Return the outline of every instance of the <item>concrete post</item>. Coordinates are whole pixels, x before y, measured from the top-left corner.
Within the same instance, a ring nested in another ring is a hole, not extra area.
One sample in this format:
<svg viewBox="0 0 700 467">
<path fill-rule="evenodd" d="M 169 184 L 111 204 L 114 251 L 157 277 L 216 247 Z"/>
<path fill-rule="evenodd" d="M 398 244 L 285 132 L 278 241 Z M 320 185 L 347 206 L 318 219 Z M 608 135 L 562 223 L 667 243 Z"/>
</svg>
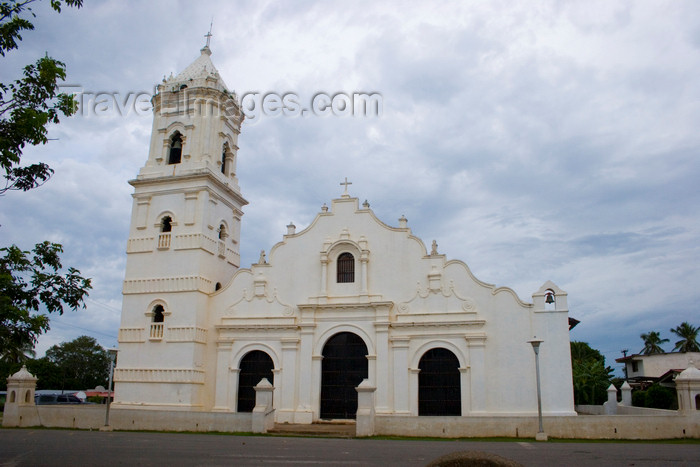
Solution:
<svg viewBox="0 0 700 467">
<path fill-rule="evenodd" d="M 633 404 L 632 403 L 632 389 L 630 385 L 629 385 L 627 381 L 625 381 L 621 387 L 622 399 L 620 405 L 629 406 L 630 408 Z"/>
<path fill-rule="evenodd" d="M 368 379 L 364 379 L 356 389 L 358 396 L 358 408 L 356 416 L 356 436 L 361 437 L 372 436 L 374 433 L 375 413 L 375 395 L 376 387 L 372 386 Z"/>
<path fill-rule="evenodd" d="M 20 370 L 11 376 L 7 378 L 7 392 L 2 425 L 6 427 L 15 427 L 20 426 L 21 419 L 20 412 L 20 407 L 35 406 L 34 396 L 36 387 L 37 378 L 30 374 L 24 365 Z"/>
<path fill-rule="evenodd" d="M 274 419 L 273 396 L 274 387 L 265 377 L 254 387 L 256 394 L 256 404 L 253 410 L 252 417 L 252 433 L 265 433 L 274 427 Z"/>
<path fill-rule="evenodd" d="M 617 390 L 613 384 L 610 384 L 607 390 L 608 400 L 603 404 L 605 409 L 605 413 L 608 415 L 615 415 L 617 412 Z"/>
</svg>

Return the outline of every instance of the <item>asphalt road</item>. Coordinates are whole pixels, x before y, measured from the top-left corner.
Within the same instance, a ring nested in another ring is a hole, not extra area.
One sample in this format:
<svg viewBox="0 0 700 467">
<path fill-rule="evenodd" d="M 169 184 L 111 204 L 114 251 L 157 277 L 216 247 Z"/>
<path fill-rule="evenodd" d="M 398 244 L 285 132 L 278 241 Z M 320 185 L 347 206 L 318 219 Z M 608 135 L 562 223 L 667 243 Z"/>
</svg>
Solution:
<svg viewBox="0 0 700 467">
<path fill-rule="evenodd" d="M 325 465 L 346 466 L 423 466 L 436 457 L 456 451 L 480 451 L 493 453 L 529 466 L 700 466 L 700 444 L 624 443 L 593 443 L 446 441 L 343 439 L 160 433 L 76 431 L 68 430 L 0 429 L 0 466 L 81 466 L 85 465 L 200 466 L 249 466 L 272 465 L 313 466 Z"/>
</svg>

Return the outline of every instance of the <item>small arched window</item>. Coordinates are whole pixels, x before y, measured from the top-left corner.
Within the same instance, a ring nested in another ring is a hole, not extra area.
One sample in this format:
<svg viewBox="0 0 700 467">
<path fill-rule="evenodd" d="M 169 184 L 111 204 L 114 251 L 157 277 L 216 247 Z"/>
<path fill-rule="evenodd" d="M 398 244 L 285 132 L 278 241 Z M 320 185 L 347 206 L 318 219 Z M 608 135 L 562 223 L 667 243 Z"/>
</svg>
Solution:
<svg viewBox="0 0 700 467">
<path fill-rule="evenodd" d="M 226 228 L 224 224 L 220 224 L 220 226 L 218 230 L 218 237 L 220 240 L 224 240 L 227 236 Z"/>
<path fill-rule="evenodd" d="M 169 156 L 168 160 L 168 164 L 178 164 L 181 162 L 182 150 L 182 137 L 180 133 L 176 132 L 171 139 Z"/>
<path fill-rule="evenodd" d="M 228 143 L 225 143 L 222 150 L 221 161 L 221 173 L 226 174 L 226 157 L 228 150 Z"/>
<path fill-rule="evenodd" d="M 173 231 L 172 230 L 172 220 L 170 216 L 164 216 L 161 222 L 161 233 L 165 233 Z"/>
<path fill-rule="evenodd" d="M 164 309 L 162 305 L 156 305 L 153 310 L 153 323 L 163 323 L 164 321 Z"/>
<path fill-rule="evenodd" d="M 219 282 L 218 281 L 215 285 L 215 291 L 217 291 L 221 289 L 222 288 L 222 284 Z"/>
<path fill-rule="evenodd" d="M 355 264 L 353 254 L 346 252 L 338 256 L 337 263 L 337 283 L 354 283 L 354 266 Z"/>
</svg>

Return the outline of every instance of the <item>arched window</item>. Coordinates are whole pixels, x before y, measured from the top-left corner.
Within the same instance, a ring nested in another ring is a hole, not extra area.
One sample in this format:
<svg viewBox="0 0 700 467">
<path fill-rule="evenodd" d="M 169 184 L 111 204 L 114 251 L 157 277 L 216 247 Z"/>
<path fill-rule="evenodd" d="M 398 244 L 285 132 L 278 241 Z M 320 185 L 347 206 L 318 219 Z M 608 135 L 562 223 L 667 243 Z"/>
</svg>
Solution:
<svg viewBox="0 0 700 467">
<path fill-rule="evenodd" d="M 337 283 L 354 283 L 354 258 L 351 253 L 345 252 L 338 256 L 337 263 Z"/>
<path fill-rule="evenodd" d="M 164 321 L 164 309 L 162 305 L 156 305 L 153 310 L 153 323 L 163 323 Z"/>
<path fill-rule="evenodd" d="M 696 410 L 700 410 L 700 394 L 699 394 L 695 396 L 695 406 Z"/>
<path fill-rule="evenodd" d="M 165 311 L 163 305 L 157 304 L 159 305 L 155 305 L 152 311 L 152 321 L 150 327 L 150 331 L 149 338 L 152 340 L 161 340 L 164 335 L 164 325 Z"/>
<path fill-rule="evenodd" d="M 161 222 L 161 233 L 165 233 L 173 231 L 172 230 L 172 220 L 170 216 L 164 216 Z"/>
<path fill-rule="evenodd" d="M 221 289 L 222 288 L 222 284 L 219 282 L 218 281 L 215 285 L 215 291 L 217 291 Z"/>
<path fill-rule="evenodd" d="M 220 226 L 218 230 L 218 237 L 220 240 L 224 240 L 227 237 L 226 228 L 224 224 L 220 224 Z"/>
<path fill-rule="evenodd" d="M 171 139 L 169 156 L 168 160 L 168 164 L 178 164 L 181 162 L 182 150 L 182 138 L 180 133 L 176 132 Z"/>
<path fill-rule="evenodd" d="M 31 391 L 29 390 L 28 389 L 25 393 L 25 397 L 24 402 L 26 403 L 30 403 L 31 399 Z"/>
<path fill-rule="evenodd" d="M 228 150 L 228 143 L 225 143 L 223 147 L 221 159 L 221 173 L 225 174 L 226 172 L 226 157 Z"/>
</svg>

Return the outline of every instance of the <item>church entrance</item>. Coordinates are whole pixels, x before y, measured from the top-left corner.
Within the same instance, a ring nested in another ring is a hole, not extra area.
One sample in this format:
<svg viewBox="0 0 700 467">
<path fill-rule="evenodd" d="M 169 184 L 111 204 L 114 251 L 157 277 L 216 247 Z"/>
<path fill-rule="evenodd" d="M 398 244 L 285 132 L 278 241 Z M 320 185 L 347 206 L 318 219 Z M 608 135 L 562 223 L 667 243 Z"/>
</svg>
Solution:
<svg viewBox="0 0 700 467">
<path fill-rule="evenodd" d="M 426 352 L 419 361 L 419 416 L 461 416 L 461 392 L 459 362 L 456 356 L 449 350 L 442 348 L 435 348 Z"/>
<path fill-rule="evenodd" d="M 274 376 L 273 372 L 274 364 L 269 355 L 262 351 L 256 350 L 247 353 L 240 361 L 237 412 L 252 412 L 255 405 L 255 392 L 254 388 L 263 378 L 267 378 L 270 383 L 274 385 Z"/>
<path fill-rule="evenodd" d="M 363 340 L 355 334 L 347 332 L 343 332 L 334 335 L 328 340 L 323 349 L 320 415 L 322 419 L 356 419 L 358 396 L 355 388 L 368 376 L 367 348 Z"/>
</svg>

